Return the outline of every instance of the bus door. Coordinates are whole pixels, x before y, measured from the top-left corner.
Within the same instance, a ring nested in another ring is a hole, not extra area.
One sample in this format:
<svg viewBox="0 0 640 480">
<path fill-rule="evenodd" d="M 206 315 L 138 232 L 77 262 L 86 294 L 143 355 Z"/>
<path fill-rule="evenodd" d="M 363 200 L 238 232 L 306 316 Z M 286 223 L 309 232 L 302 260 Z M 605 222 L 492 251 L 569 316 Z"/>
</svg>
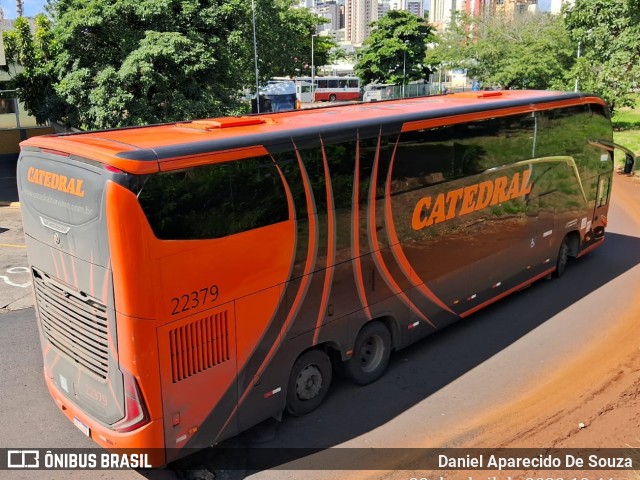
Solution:
<svg viewBox="0 0 640 480">
<path fill-rule="evenodd" d="M 607 224 L 607 215 L 609 199 L 610 195 L 612 178 L 611 173 L 606 173 L 598 176 L 598 181 L 596 199 L 592 223 L 592 228 L 595 238 L 600 238 L 604 235 L 604 230 Z"/>
<path fill-rule="evenodd" d="M 528 229 L 528 256 L 526 264 L 526 276 L 530 277 L 550 267 L 555 257 L 555 250 L 559 242 L 555 240 L 557 232 L 555 230 L 555 218 L 556 214 L 555 205 L 557 195 L 554 191 L 544 192 L 539 192 L 534 190 L 527 200 L 527 210 L 526 214 Z"/>
</svg>

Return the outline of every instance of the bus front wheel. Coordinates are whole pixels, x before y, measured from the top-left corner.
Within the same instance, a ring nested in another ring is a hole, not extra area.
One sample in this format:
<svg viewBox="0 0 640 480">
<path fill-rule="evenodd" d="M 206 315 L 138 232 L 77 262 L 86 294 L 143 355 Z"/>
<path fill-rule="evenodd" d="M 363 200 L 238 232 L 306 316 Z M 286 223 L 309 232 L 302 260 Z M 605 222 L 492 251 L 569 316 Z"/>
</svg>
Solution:
<svg viewBox="0 0 640 480">
<path fill-rule="evenodd" d="M 287 411 L 294 416 L 303 416 L 317 408 L 322 402 L 328 391 L 332 380 L 332 368 L 330 360 L 326 353 L 320 350 L 311 350 L 301 355 L 296 361 L 292 369 L 287 390 Z"/>
<path fill-rule="evenodd" d="M 359 333 L 355 342 L 352 358 L 344 363 L 344 370 L 347 376 L 355 383 L 359 385 L 367 385 L 379 379 L 384 373 L 389 362 L 391 350 L 391 337 L 388 329 L 383 323 L 376 321 L 365 325 Z"/>
<path fill-rule="evenodd" d="M 329 101 L 331 102 L 335 102 L 336 100 L 336 96 L 335 94 L 331 94 L 329 97 Z"/>
<path fill-rule="evenodd" d="M 552 275 L 556 278 L 559 278 L 563 276 L 566 271 L 569 255 L 569 246 L 568 239 L 566 236 L 560 247 L 556 263 L 556 268 Z"/>
</svg>

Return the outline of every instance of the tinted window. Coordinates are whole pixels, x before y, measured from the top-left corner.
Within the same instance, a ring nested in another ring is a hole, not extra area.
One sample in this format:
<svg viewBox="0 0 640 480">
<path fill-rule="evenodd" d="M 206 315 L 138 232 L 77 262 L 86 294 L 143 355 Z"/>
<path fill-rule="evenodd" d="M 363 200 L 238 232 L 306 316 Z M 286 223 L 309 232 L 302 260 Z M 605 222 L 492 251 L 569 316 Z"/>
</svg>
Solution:
<svg viewBox="0 0 640 480">
<path fill-rule="evenodd" d="M 598 175 L 601 170 L 607 171 L 610 167 L 607 161 L 602 161 L 603 156 L 607 158 L 608 152 L 589 143 L 589 140 L 605 140 L 612 141 L 612 130 L 607 110 L 600 105 L 592 104 L 551 110 L 539 113 L 536 151 L 537 157 L 560 155 L 567 155 L 572 157 L 576 162 L 581 175 L 586 179 Z"/>
<path fill-rule="evenodd" d="M 532 158 L 535 118 L 528 114 L 479 121 L 404 133 L 398 146 L 393 176 L 393 192 L 409 190 L 484 172 L 489 169 L 508 165 L 515 162 Z"/>
<path fill-rule="evenodd" d="M 270 157 L 255 158 L 191 168 L 183 171 L 156 174 L 149 177 L 139 195 L 140 203 L 156 236 L 161 239 L 205 239 L 218 238 L 288 220 L 288 205 L 285 190 L 276 166 Z"/>
<path fill-rule="evenodd" d="M 525 114 L 484 120 L 456 125 L 455 153 L 457 174 L 462 175 L 476 174 L 491 168 L 506 166 L 515 162 L 532 158 L 535 124 L 535 117 L 530 114 Z"/>
<path fill-rule="evenodd" d="M 425 130 L 409 132 L 402 134 L 400 143 L 397 148 L 394 166 L 392 188 L 392 192 L 411 190 L 438 183 L 454 178 L 454 127 L 449 126 Z"/>
</svg>

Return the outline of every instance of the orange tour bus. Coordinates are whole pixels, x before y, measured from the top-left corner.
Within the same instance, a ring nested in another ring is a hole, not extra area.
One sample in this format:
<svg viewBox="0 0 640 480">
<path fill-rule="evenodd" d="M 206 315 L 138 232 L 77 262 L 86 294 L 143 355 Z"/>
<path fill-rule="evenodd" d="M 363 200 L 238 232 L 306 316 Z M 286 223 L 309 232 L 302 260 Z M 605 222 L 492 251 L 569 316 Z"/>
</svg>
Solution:
<svg viewBox="0 0 640 480">
<path fill-rule="evenodd" d="M 613 171 L 612 134 L 609 111 L 600 98 L 586 94 L 542 91 L 476 92 L 239 117 L 233 117 L 63 135 L 34 137 L 22 142 L 18 168 L 18 182 L 47 386 L 59 408 L 83 433 L 105 448 L 158 448 L 167 464 L 188 450 L 217 443 L 284 411 L 301 416 L 319 407 L 331 384 L 333 369 L 340 367 L 357 384 L 366 385 L 382 376 L 393 352 L 543 277 L 562 275 L 570 257 L 579 257 L 603 243 Z"/>
</svg>

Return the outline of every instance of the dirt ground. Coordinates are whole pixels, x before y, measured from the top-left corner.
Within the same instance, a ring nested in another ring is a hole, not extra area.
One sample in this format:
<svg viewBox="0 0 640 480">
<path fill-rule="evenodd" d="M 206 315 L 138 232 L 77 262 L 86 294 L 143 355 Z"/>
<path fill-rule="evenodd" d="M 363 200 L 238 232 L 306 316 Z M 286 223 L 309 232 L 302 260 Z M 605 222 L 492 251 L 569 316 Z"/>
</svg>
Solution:
<svg viewBox="0 0 640 480">
<path fill-rule="evenodd" d="M 602 340 L 536 387 L 534 392 L 529 391 L 522 398 L 485 415 L 476 422 L 467 440 L 450 439 L 456 447 L 497 448 L 640 448 L 640 298 L 637 284 L 629 287 L 630 301 L 625 314 L 615 329 L 604 334 Z M 618 175 L 614 185 L 615 195 L 640 229 L 640 178 Z M 640 480 L 640 471 L 596 471 L 583 475 L 575 471 L 571 472 L 553 471 L 553 477 L 576 478 L 574 477 L 626 479 Z M 513 475 L 514 479 L 540 476 L 549 477 L 549 471 L 528 471 Z M 458 478 L 451 471 L 447 471 L 445 478 Z M 489 476 L 498 472 L 485 472 Z M 500 478 L 504 478 L 505 472 L 501 472 Z M 633 454 L 638 457 L 640 449 Z"/>
</svg>

